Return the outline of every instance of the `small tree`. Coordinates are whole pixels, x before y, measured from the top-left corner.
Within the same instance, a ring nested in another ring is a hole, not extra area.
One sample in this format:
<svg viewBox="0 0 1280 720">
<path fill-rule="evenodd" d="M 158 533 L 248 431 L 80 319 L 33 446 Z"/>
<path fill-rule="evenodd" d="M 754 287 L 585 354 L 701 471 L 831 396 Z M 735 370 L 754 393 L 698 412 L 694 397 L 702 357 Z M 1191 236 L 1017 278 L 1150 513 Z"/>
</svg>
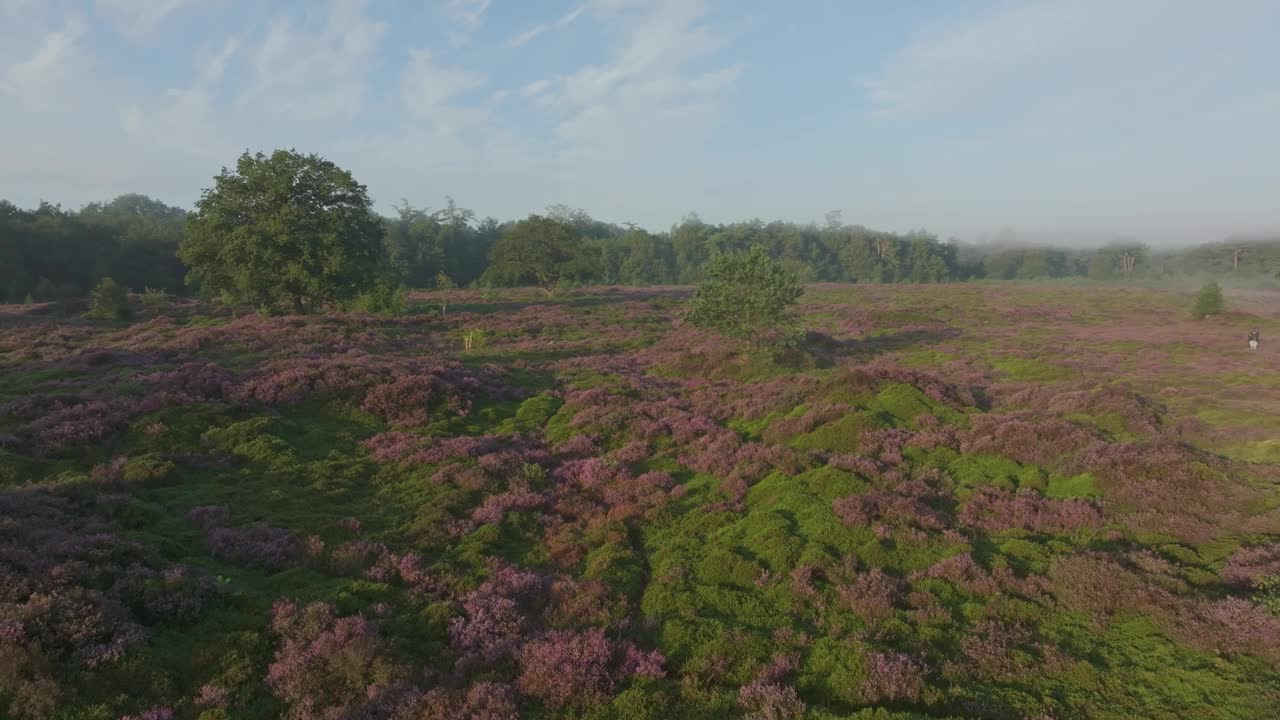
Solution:
<svg viewBox="0 0 1280 720">
<path fill-rule="evenodd" d="M 407 292 L 405 288 L 387 277 L 377 281 L 372 288 L 358 295 L 346 304 L 347 308 L 352 311 L 378 315 L 395 316 L 405 315 L 408 305 Z"/>
<path fill-rule="evenodd" d="M 440 291 L 456 289 L 457 285 L 447 274 L 442 271 L 437 273 L 435 280 L 435 287 Z M 446 317 L 447 305 L 447 298 L 442 295 L 440 299 L 442 320 Z"/>
<path fill-rule="evenodd" d="M 150 312 L 154 314 L 158 314 L 164 311 L 169 305 L 169 301 L 168 294 L 162 289 L 154 289 L 150 287 L 146 287 L 143 292 L 142 299 L 143 306 Z"/>
<path fill-rule="evenodd" d="M 719 255 L 710 263 L 705 280 L 698 287 L 688 319 L 695 326 L 713 330 L 731 338 L 743 340 L 754 346 L 767 334 L 780 328 L 789 320 L 787 309 L 804 292 L 798 276 L 770 257 L 762 247 L 755 246 L 745 253 Z"/>
<path fill-rule="evenodd" d="M 1219 315 L 1225 311 L 1225 304 L 1221 288 L 1216 282 L 1211 280 L 1203 285 L 1197 295 L 1193 309 L 1194 316 L 1200 318 L 1212 315 Z"/>
<path fill-rule="evenodd" d="M 90 293 L 89 308 L 85 315 L 89 318 L 103 320 L 127 320 L 132 316 L 127 289 L 116 283 L 111 277 L 105 277 L 100 282 Z"/>
<path fill-rule="evenodd" d="M 591 275 L 598 267 L 599 249 L 585 245 L 575 226 L 567 222 L 533 214 L 528 219 L 517 222 L 504 232 L 493 248 L 489 273 L 492 279 L 504 284 L 513 285 L 533 281 L 548 295 L 552 295 L 562 281 Z"/>
</svg>

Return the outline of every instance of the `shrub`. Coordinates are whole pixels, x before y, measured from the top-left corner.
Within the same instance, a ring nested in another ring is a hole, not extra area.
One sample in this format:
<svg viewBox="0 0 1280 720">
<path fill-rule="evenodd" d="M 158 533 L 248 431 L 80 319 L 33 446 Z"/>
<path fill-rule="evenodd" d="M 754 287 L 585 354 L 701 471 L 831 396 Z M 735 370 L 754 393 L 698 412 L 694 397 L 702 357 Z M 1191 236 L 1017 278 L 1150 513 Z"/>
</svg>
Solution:
<svg viewBox="0 0 1280 720">
<path fill-rule="evenodd" d="M 614 651 L 602 629 L 593 628 L 584 632 L 554 631 L 529 643 L 522 649 L 519 657 L 521 669 L 519 684 L 521 691 L 542 701 L 548 708 L 557 709 L 570 705 L 587 706 L 601 702 L 611 695 L 615 686 L 615 680 L 609 666 Z"/>
<path fill-rule="evenodd" d="M 748 720 L 799 720 L 804 714 L 806 707 L 794 688 L 788 685 L 754 682 L 741 688 L 738 697 L 739 703 L 746 712 L 744 717 Z"/>
<path fill-rule="evenodd" d="M 838 588 L 838 593 L 845 604 L 856 613 L 869 620 L 882 619 L 892 615 L 899 584 L 897 580 L 885 574 L 877 568 L 868 573 L 859 575 L 852 584 Z"/>
<path fill-rule="evenodd" d="M 347 309 L 356 312 L 388 316 L 400 316 L 405 314 L 408 304 L 406 288 L 387 279 L 381 279 L 368 290 L 355 296 L 347 305 Z"/>
<path fill-rule="evenodd" d="M 386 687 L 395 674 L 395 668 L 383 657 L 383 644 L 374 625 L 360 616 L 337 617 L 331 605 L 317 602 L 301 607 L 285 599 L 276 603 L 272 611 L 272 629 L 282 641 L 267 672 L 266 682 L 276 696 L 290 707 L 289 718 L 346 717 L 366 697 L 373 697 L 378 687 Z"/>
<path fill-rule="evenodd" d="M 1280 615 L 1280 575 L 1268 575 L 1255 578 L 1253 584 L 1256 591 L 1255 598 L 1260 605 L 1275 615 Z"/>
<path fill-rule="evenodd" d="M 787 309 L 803 294 L 803 288 L 797 275 L 770 257 L 764 247 L 756 246 L 746 253 L 718 255 L 711 263 L 707 271 L 707 279 L 698 287 L 688 319 L 695 326 L 712 330 L 733 339 L 744 340 L 753 345 L 788 322 Z M 785 337 L 776 339 L 775 343 L 785 345 L 787 339 L 795 339 L 792 333 L 784 333 Z"/>
<path fill-rule="evenodd" d="M 1212 280 L 1205 283 L 1198 292 L 1192 310 L 1194 316 L 1198 318 L 1214 315 L 1221 315 L 1225 310 L 1225 303 L 1221 289 L 1217 282 Z"/>
<path fill-rule="evenodd" d="M 1007 529 L 1020 529 L 1038 533 L 1066 533 L 1081 529 L 1095 529 L 1102 526 L 1103 516 L 1098 507 L 1090 501 L 1046 498 L 1033 490 L 1025 489 L 1012 493 L 995 488 L 986 487 L 981 489 L 964 504 L 958 518 L 963 525 L 988 531 L 997 531 Z"/>
<path fill-rule="evenodd" d="M 1238 587 L 1247 587 L 1263 576 L 1280 576 L 1280 541 L 1266 545 L 1241 548 L 1232 554 L 1225 563 L 1221 573 L 1222 578 L 1227 582 Z"/>
<path fill-rule="evenodd" d="M 463 653 L 460 663 L 469 664 L 468 660 L 475 659 L 491 665 L 510 655 L 516 648 L 523 635 L 525 619 L 516 602 L 512 599 L 483 592 L 477 592 L 469 595 L 464 602 L 465 617 L 454 618 L 450 625 L 450 636 L 453 647 Z"/>
<path fill-rule="evenodd" d="M 896 701 L 915 701 L 920 698 L 924 687 L 922 667 L 918 661 L 903 653 L 885 653 L 873 652 L 867 654 L 865 665 L 865 677 L 862 687 L 863 694 L 870 703 L 880 703 Z"/>
<path fill-rule="evenodd" d="M 142 295 L 142 304 L 147 311 L 153 314 L 158 314 L 168 308 L 169 304 L 168 294 L 162 289 L 154 289 L 146 286 Z"/>
<path fill-rule="evenodd" d="M 129 460 L 124 466 L 121 479 L 130 483 L 141 483 L 165 479 L 175 468 L 174 463 L 155 454 L 148 454 Z"/>
<path fill-rule="evenodd" d="M 214 527 L 207 532 L 205 540 L 210 553 L 220 559 L 256 566 L 271 570 L 282 569 L 291 556 L 293 541 L 292 533 L 285 529 L 272 527 L 230 528 Z"/>
<path fill-rule="evenodd" d="M 92 319 L 105 320 L 127 320 L 133 315 L 129 303 L 128 292 L 126 288 L 118 284 L 110 276 L 102 279 L 90 294 L 89 308 L 85 316 Z"/>
</svg>

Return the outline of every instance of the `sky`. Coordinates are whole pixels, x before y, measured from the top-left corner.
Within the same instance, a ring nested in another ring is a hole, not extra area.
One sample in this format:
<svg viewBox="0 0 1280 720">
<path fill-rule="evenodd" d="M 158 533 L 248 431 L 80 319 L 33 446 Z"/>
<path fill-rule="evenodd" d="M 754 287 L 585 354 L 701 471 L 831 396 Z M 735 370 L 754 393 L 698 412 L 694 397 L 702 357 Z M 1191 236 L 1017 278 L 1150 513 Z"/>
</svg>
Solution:
<svg viewBox="0 0 1280 720">
<path fill-rule="evenodd" d="M 1217 241 L 1228 235 L 1280 232 L 1280 2 L 1266 0 L 570 0 L 0 0 L 0 196 L 25 207 L 46 200 L 71 208 L 135 191 L 187 209 L 241 153 L 286 148 L 322 155 L 353 172 L 384 213 L 401 201 L 439 208 L 447 195 L 481 215 L 511 220 L 559 203 L 585 209 L 597 218 L 663 230 L 693 211 L 710 223 L 751 219 L 817 221 L 837 209 L 845 221 L 897 232 L 916 229 L 973 241 L 1003 233 L 1068 242 L 1130 235 L 1155 244 Z"/>
</svg>

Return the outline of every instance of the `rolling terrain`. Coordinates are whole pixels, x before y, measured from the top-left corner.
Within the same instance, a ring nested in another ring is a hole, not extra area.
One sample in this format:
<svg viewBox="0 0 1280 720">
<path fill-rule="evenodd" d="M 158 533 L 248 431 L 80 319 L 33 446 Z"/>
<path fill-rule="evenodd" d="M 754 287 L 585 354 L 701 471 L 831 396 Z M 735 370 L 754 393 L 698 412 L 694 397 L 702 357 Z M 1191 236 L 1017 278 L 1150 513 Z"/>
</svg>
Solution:
<svg viewBox="0 0 1280 720">
<path fill-rule="evenodd" d="M 781 359 L 756 357 L 681 322 L 689 288 L 588 288 L 545 299 L 533 290 L 414 292 L 409 315 L 230 316 L 192 302 L 118 324 L 59 319 L 47 305 L 0 307 L 0 714 L 16 718 L 770 718 L 1273 718 L 1280 701 L 1280 299 L 1275 292 L 1229 293 L 1230 314 L 1192 320 L 1187 293 L 1105 286 L 1037 284 L 810 285 L 795 312 L 809 333 L 800 349 Z M 1247 350 L 1248 328 L 1261 328 L 1261 349 Z"/>
</svg>

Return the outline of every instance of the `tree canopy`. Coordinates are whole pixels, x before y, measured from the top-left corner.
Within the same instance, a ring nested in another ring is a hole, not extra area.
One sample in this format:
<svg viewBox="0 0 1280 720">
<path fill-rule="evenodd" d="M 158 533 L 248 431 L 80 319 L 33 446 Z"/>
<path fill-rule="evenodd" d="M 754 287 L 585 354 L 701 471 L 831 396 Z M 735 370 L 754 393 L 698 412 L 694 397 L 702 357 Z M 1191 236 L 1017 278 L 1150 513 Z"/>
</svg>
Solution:
<svg viewBox="0 0 1280 720">
<path fill-rule="evenodd" d="M 205 191 L 189 221 L 187 236 L 178 254 L 190 269 L 188 279 L 207 293 L 220 293 L 263 309 L 289 309 L 297 313 L 313 311 L 335 301 L 347 299 L 373 288 L 388 259 L 384 227 L 374 212 L 366 188 L 347 171 L 318 156 L 278 150 L 270 155 L 244 153 L 233 171 L 226 168 L 216 177 L 214 187 Z"/>
<path fill-rule="evenodd" d="M 515 285 L 532 281 L 550 295 L 562 281 L 592 276 L 599 266 L 600 250 L 585 243 L 574 225 L 566 221 L 538 215 L 531 216 L 507 228 L 493 248 L 489 271 L 492 279 L 500 284 Z"/>
<path fill-rule="evenodd" d="M 189 291 L 183 276 L 202 282 L 206 292 L 266 306 L 293 307 L 278 268 L 288 267 L 304 305 L 321 305 L 360 292 L 385 256 L 386 282 L 427 289 L 444 275 L 458 286 L 536 284 L 549 291 L 566 283 L 617 284 L 695 284 L 704 279 L 713 256 L 744 252 L 757 244 L 805 282 L 915 283 L 1084 277 L 1105 282 L 1169 281 L 1194 286 L 1212 277 L 1225 285 L 1272 283 L 1280 276 L 1280 237 L 1234 237 L 1189 248 L 1161 249 L 1125 239 L 1094 248 L 1023 244 L 1013 232 L 1001 234 L 993 242 L 971 243 L 941 239 L 922 230 L 896 234 L 845 223 L 840 213 L 828 213 L 824 224 L 750 221 L 714 225 L 692 213 L 664 232 L 597 220 L 584 210 L 557 204 L 519 223 L 483 218 L 449 198 L 434 210 L 402 201 L 388 217 L 372 217 L 362 189 L 340 170 L 329 165 L 339 186 L 356 201 L 344 220 L 365 249 L 347 261 L 348 250 L 299 251 L 334 223 L 302 221 L 307 212 L 290 204 L 289 191 L 264 190 L 283 176 L 283 187 L 292 188 L 295 169 L 255 170 L 261 177 L 251 181 L 226 170 L 230 195 L 260 193 L 265 200 L 234 211 L 231 200 L 200 200 L 209 208 L 191 222 L 208 230 L 186 246 L 193 259 L 200 259 L 200 270 L 175 253 L 188 234 L 187 211 L 132 193 L 74 211 L 47 203 L 26 211 L 0 199 L 0 302 L 45 301 L 84 296 L 106 275 L 135 293 L 148 286 L 176 294 Z M 257 297 L 235 292 L 245 283 L 266 290 Z M 247 156 L 252 165 L 269 165 L 273 157 Z M 238 220 L 252 207 L 255 220 L 242 228 Z M 228 238 L 221 228 L 236 228 L 241 236 Z M 335 292 L 311 293 L 317 283 Z M 286 152 L 298 166 L 307 158 Z M 276 238 L 265 244 L 256 240 L 266 234 Z M 328 207 L 327 215 L 340 215 L 338 207 Z"/>
<path fill-rule="evenodd" d="M 1225 303 L 1221 287 L 1214 281 L 1209 281 L 1203 285 L 1197 294 L 1192 311 L 1194 317 L 1204 317 L 1222 314 L 1225 310 Z"/>
<path fill-rule="evenodd" d="M 697 288 L 688 320 L 696 326 L 713 330 L 728 337 L 755 343 L 784 324 L 788 320 L 787 309 L 802 295 L 803 287 L 795 272 L 786 268 L 782 262 L 772 259 L 762 246 L 757 245 L 744 253 L 722 254 L 713 259 L 708 268 L 706 278 Z"/>
</svg>

